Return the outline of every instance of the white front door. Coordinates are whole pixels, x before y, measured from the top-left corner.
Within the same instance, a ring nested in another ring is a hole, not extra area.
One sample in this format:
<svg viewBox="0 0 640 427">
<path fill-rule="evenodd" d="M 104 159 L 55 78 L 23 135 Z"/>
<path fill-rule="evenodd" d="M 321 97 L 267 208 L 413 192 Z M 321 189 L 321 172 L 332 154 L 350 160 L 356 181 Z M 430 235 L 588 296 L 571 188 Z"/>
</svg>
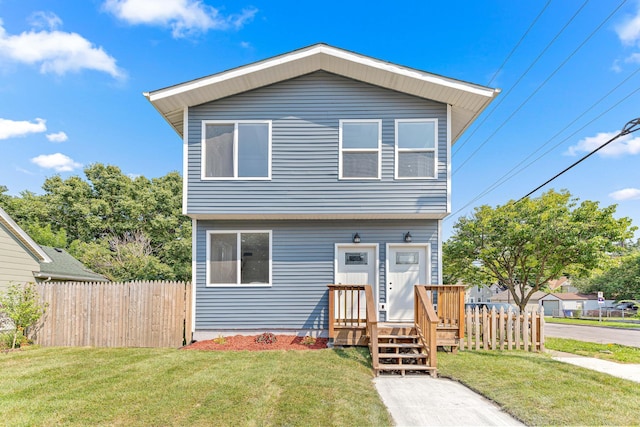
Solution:
<svg viewBox="0 0 640 427">
<path fill-rule="evenodd" d="M 425 245 L 411 244 L 403 244 L 399 245 L 387 245 L 387 321 L 414 322 L 414 286 L 418 284 L 428 284 L 430 278 L 428 272 L 429 247 Z"/>
<path fill-rule="evenodd" d="M 377 298 L 377 288 L 378 288 L 376 271 L 377 269 L 377 245 L 351 244 L 337 244 L 335 252 L 335 266 L 334 283 L 348 285 L 371 285 L 374 293 L 374 299 Z M 344 307 L 349 307 L 348 311 L 354 310 L 354 313 L 358 311 L 357 307 L 360 307 L 360 316 L 364 319 L 366 311 L 365 306 L 364 290 L 360 294 L 360 302 L 355 295 L 348 296 L 340 293 L 336 299 L 336 310 L 339 308 L 344 311 Z M 343 298 L 347 298 L 346 302 Z"/>
</svg>

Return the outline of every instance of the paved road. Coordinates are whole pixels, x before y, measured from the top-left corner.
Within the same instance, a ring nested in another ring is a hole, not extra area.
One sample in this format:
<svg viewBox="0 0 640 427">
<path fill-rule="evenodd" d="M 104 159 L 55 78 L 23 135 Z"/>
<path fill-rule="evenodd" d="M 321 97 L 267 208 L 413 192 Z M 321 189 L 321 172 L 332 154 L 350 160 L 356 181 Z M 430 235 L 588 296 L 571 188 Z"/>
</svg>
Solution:
<svg viewBox="0 0 640 427">
<path fill-rule="evenodd" d="M 619 344 L 629 346 L 640 347 L 640 330 L 633 330 L 609 328 L 589 326 L 570 325 L 545 323 L 545 335 L 551 337 L 567 338 L 591 342 L 602 343 L 606 344 L 611 343 Z"/>
</svg>

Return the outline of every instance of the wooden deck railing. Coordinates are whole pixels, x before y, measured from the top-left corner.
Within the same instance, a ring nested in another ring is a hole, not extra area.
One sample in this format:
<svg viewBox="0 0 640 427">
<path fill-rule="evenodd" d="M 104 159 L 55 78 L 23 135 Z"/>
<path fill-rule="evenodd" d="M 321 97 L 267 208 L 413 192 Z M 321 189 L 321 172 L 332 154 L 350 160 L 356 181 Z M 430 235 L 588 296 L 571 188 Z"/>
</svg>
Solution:
<svg viewBox="0 0 640 427">
<path fill-rule="evenodd" d="M 422 342 L 423 347 L 428 349 L 428 366 L 437 367 L 437 332 L 438 318 L 433 306 L 432 302 L 423 286 L 415 286 L 414 311 L 414 319 L 416 330 Z"/>
<path fill-rule="evenodd" d="M 373 294 L 370 285 L 353 285 L 331 284 L 327 285 L 329 289 L 329 309 L 328 324 L 329 338 L 334 340 L 334 344 L 339 345 L 366 345 L 366 340 L 367 316 L 369 309 L 369 305 L 373 311 L 373 320 L 375 320 L 375 305 L 373 301 Z M 366 288 L 369 288 L 371 302 L 367 304 Z"/>
<path fill-rule="evenodd" d="M 452 330 L 457 330 L 458 337 L 463 338 L 465 325 L 464 318 L 464 307 L 465 285 L 418 285 L 430 294 L 437 308 L 436 312 L 439 320 L 438 324 L 440 328 Z"/>
<path fill-rule="evenodd" d="M 374 301 L 372 286 L 368 285 L 365 285 L 366 309 L 366 334 L 369 339 L 369 345 L 372 361 L 372 366 L 375 372 L 377 372 L 379 365 L 379 361 L 378 354 L 379 350 L 378 343 L 378 325 L 376 311 L 376 305 Z"/>
</svg>

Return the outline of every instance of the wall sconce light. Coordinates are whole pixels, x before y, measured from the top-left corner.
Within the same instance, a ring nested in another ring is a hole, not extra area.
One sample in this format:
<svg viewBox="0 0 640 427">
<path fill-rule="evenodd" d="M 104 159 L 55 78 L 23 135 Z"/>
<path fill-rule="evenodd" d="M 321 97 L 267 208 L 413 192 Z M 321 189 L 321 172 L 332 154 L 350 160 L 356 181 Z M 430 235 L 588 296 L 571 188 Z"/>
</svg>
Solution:
<svg viewBox="0 0 640 427">
<path fill-rule="evenodd" d="M 404 242 L 409 243 L 413 242 L 412 241 L 412 237 L 410 233 L 411 232 L 407 232 L 404 236 Z"/>
<path fill-rule="evenodd" d="M 356 232 L 353 236 L 353 240 L 352 238 L 353 243 L 357 243 L 356 244 L 360 243 L 361 239 L 358 233 Z"/>
</svg>

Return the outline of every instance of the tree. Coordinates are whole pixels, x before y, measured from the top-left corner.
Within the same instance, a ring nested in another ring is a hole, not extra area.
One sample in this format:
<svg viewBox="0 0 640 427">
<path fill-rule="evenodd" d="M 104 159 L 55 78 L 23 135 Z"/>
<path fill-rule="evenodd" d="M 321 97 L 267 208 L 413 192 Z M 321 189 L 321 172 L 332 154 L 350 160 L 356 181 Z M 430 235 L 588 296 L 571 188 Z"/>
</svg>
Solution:
<svg viewBox="0 0 640 427">
<path fill-rule="evenodd" d="M 18 197 L 5 196 L 6 187 L 0 187 L 0 203 L 14 219 L 39 244 L 66 248 L 74 256 L 94 270 L 114 280 L 156 279 L 163 280 L 189 280 L 191 276 L 191 220 L 182 214 L 182 177 L 176 171 L 159 178 L 131 177 L 126 175 L 116 166 L 97 163 L 84 168 L 86 179 L 76 176 L 63 179 L 57 175 L 46 179 L 43 185 L 44 194 L 40 195 L 25 191 Z"/>
<path fill-rule="evenodd" d="M 443 247 L 446 272 L 449 278 L 474 284 L 499 283 L 508 289 L 515 303 L 523 310 L 532 294 L 550 281 L 566 274 L 579 277 L 586 275 L 595 268 L 603 268 L 612 260 L 608 253 L 616 251 L 616 244 L 630 238 L 635 230 L 629 218 L 614 219 L 615 205 L 600 209 L 598 202 L 584 201 L 578 205 L 578 200 L 565 191 L 557 192 L 551 190 L 538 198 L 526 198 L 517 202 L 511 201 L 504 205 L 493 208 L 486 205 L 478 207 L 470 218 L 461 217 L 454 227 L 454 234 Z"/>
<path fill-rule="evenodd" d="M 606 298 L 618 300 L 640 300 L 640 250 L 634 253 L 620 258 L 619 264 L 601 273 L 578 282 L 577 285 L 583 292 L 595 292 L 602 291 Z"/>
</svg>

